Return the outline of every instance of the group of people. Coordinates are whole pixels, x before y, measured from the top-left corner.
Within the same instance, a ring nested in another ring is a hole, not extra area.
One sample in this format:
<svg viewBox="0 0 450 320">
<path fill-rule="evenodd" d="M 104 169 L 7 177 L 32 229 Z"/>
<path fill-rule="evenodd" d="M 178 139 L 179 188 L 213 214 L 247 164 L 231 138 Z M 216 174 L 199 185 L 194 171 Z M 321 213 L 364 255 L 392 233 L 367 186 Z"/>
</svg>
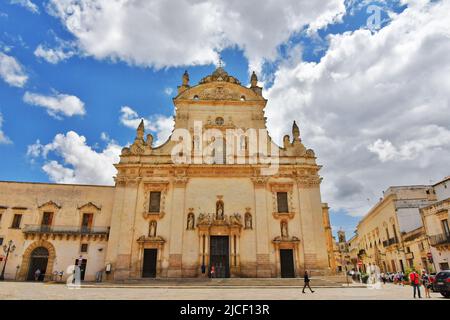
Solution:
<svg viewBox="0 0 450 320">
<path fill-rule="evenodd" d="M 425 295 L 426 298 L 431 298 L 430 294 L 430 290 L 432 287 L 432 282 L 430 276 L 425 272 L 427 271 L 423 270 L 420 276 L 414 269 L 409 275 L 411 285 L 413 286 L 413 297 L 416 298 L 416 292 L 418 296 L 418 298 L 421 298 L 420 286 L 422 285 L 424 287 Z"/>
</svg>

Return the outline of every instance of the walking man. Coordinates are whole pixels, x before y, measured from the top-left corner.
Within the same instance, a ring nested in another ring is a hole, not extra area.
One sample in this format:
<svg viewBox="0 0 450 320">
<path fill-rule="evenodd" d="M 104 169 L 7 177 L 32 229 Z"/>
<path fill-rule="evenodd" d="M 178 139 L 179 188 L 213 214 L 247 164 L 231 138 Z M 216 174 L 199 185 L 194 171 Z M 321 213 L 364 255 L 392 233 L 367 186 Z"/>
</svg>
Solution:
<svg viewBox="0 0 450 320">
<path fill-rule="evenodd" d="M 304 286 L 302 292 L 303 293 L 305 293 L 305 288 L 308 287 L 311 291 L 311 293 L 315 293 L 314 292 L 311 288 L 310 285 L 310 280 L 308 274 L 308 273 L 305 269 L 304 278 Z"/>
<path fill-rule="evenodd" d="M 410 274 L 409 276 L 410 278 L 411 284 L 413 287 L 413 297 L 416 298 L 416 290 L 418 293 L 418 297 L 421 298 L 420 287 L 420 277 L 414 269 Z"/>
</svg>

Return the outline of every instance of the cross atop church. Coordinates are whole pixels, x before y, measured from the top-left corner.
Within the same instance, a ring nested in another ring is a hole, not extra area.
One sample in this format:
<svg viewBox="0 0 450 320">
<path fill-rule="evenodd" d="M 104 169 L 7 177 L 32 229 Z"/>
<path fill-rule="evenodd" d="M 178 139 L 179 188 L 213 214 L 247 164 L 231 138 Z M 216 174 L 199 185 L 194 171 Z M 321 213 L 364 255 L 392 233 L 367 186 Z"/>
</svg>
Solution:
<svg viewBox="0 0 450 320">
<path fill-rule="evenodd" d="M 221 54 L 219 54 L 219 57 L 218 68 L 223 68 L 223 62 Z"/>
</svg>

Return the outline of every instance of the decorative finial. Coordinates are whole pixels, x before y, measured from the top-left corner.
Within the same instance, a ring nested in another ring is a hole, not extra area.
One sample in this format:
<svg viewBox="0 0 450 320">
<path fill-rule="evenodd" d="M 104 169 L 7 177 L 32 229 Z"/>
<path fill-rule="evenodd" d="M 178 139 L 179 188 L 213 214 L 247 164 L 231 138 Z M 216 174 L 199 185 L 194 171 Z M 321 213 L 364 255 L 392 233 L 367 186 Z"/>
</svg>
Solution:
<svg viewBox="0 0 450 320">
<path fill-rule="evenodd" d="M 139 139 L 143 139 L 145 130 L 144 119 L 141 119 L 141 121 L 137 129 L 137 137 L 135 138 Z"/>
<path fill-rule="evenodd" d="M 292 128 L 292 132 L 294 140 L 295 141 L 300 141 L 300 131 L 298 126 L 297 125 L 295 120 L 294 120 Z"/>
<path fill-rule="evenodd" d="M 219 57 L 218 68 L 223 68 L 223 61 L 221 56 L 219 53 Z"/>
<path fill-rule="evenodd" d="M 254 70 L 251 76 L 251 87 L 253 88 L 257 87 L 258 80 L 255 72 Z"/>
<path fill-rule="evenodd" d="M 185 86 L 189 86 L 189 75 L 187 71 L 186 69 L 182 77 L 182 85 Z"/>
</svg>

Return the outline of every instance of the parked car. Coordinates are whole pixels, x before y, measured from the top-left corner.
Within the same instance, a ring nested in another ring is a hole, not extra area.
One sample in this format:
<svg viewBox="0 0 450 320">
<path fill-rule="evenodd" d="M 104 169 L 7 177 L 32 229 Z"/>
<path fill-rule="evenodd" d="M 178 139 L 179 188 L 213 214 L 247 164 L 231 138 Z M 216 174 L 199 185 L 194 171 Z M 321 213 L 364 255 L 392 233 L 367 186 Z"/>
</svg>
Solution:
<svg viewBox="0 0 450 320">
<path fill-rule="evenodd" d="M 433 283 L 433 288 L 435 292 L 440 292 L 444 297 L 449 298 L 450 298 L 450 270 L 443 270 L 437 274 Z"/>
</svg>

